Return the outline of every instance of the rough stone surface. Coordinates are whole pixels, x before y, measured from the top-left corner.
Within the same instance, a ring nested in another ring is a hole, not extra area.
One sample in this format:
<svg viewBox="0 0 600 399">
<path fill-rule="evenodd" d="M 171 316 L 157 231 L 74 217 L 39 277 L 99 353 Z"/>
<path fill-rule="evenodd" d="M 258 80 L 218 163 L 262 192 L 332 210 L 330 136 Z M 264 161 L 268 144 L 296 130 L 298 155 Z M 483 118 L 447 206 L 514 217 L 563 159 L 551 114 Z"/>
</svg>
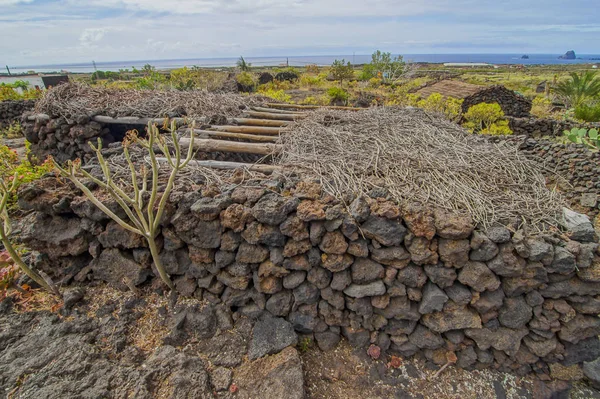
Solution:
<svg viewBox="0 0 600 399">
<path fill-rule="evenodd" d="M 253 360 L 264 356 L 277 353 L 289 346 L 293 346 L 297 344 L 298 338 L 291 324 L 284 319 L 280 318 L 273 318 L 269 317 L 259 321 L 255 325 L 253 330 L 248 353 L 249 359 Z"/>
</svg>

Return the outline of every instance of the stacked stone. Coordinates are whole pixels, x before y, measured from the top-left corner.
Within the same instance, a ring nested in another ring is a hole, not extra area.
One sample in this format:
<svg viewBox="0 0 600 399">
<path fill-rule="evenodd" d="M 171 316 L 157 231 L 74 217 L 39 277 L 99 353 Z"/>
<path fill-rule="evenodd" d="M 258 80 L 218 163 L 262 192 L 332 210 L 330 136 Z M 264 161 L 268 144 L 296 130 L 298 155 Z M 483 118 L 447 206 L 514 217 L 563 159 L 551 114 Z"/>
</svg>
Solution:
<svg viewBox="0 0 600 399">
<path fill-rule="evenodd" d="M 520 148 L 527 156 L 541 163 L 545 167 L 541 170 L 547 177 L 549 185 L 557 185 L 559 190 L 573 208 L 593 218 L 597 215 L 599 210 L 598 199 L 600 192 L 600 153 L 591 151 L 583 145 L 574 143 L 564 144 L 542 139 L 534 139 L 530 138 L 523 141 Z"/>
<path fill-rule="evenodd" d="M 553 119 L 535 118 L 520 118 L 508 117 L 509 125 L 514 135 L 522 135 L 530 137 L 545 137 L 543 136 L 559 137 L 563 136 L 565 129 L 569 131 L 574 127 L 590 129 L 600 127 L 600 124 L 596 123 L 578 123 L 570 121 L 561 121 Z"/>
<path fill-rule="evenodd" d="M 572 230 L 569 239 L 549 235 L 532 237 L 521 231 L 500 226 L 477 230 L 470 217 L 410 204 L 399 207 L 378 189 L 369 196 L 348 199 L 348 207 L 326 194 L 317 183 L 272 180 L 173 194 L 162 225 L 161 259 L 180 294 L 226 305 L 237 314 L 257 318 L 266 313 L 287 319 L 298 332 L 315 339 L 321 350 L 333 349 L 343 335 L 356 348 L 372 345 L 407 357 L 419 353 L 438 365 L 446 363 L 448 351 L 456 353 L 461 368 L 494 368 L 519 372 L 549 373 L 548 363 L 578 364 L 599 356 L 600 312 L 600 267 L 597 255 L 597 237 L 589 221 Z M 19 194 L 21 208 L 33 211 L 23 225 L 22 237 L 27 245 L 40 253 L 37 266 L 52 274 L 57 281 L 101 279 L 123 290 L 155 277 L 149 252 L 141 238 L 118 227 L 84 197 L 64 186 L 57 193 L 55 180 L 46 179 L 23 188 Z M 115 203 L 105 202 L 110 209 L 119 210 Z"/>
<path fill-rule="evenodd" d="M 7 100 L 0 102 L 0 130 L 6 128 L 10 125 L 16 122 L 20 121 L 22 114 L 33 109 L 35 105 L 35 100 Z"/>
<path fill-rule="evenodd" d="M 523 96 L 501 85 L 494 85 L 479 91 L 476 93 L 465 98 L 462 107 L 462 112 L 466 113 L 471 106 L 481 103 L 498 103 L 501 107 L 505 115 L 516 117 L 528 117 L 532 107 L 532 102 Z"/>
<path fill-rule="evenodd" d="M 141 132 L 145 130 L 143 125 L 137 126 L 99 123 L 91 120 L 89 116 L 80 116 L 70 122 L 63 117 L 55 116 L 38 118 L 34 121 L 29 120 L 30 113 L 26 113 L 21 120 L 26 139 L 31 143 L 31 150 L 36 157 L 41 160 L 51 156 L 61 163 L 79 158 L 85 163 L 93 157 L 93 152 L 88 143 L 90 142 L 95 145 L 100 138 L 104 147 L 108 147 L 113 143 L 118 143 L 122 141 L 127 131 L 136 128 Z M 265 157 L 261 155 L 215 152 L 205 153 L 201 152 L 197 154 L 196 159 L 253 163 Z"/>
<path fill-rule="evenodd" d="M 98 138 L 102 139 L 105 146 L 116 141 L 108 127 L 97 122 L 91 121 L 89 117 L 84 115 L 78 117 L 71 121 L 59 116 L 52 116 L 48 118 L 38 118 L 34 121 L 29 120 L 30 113 L 25 113 L 22 119 L 22 125 L 26 139 L 31 143 L 31 152 L 39 159 L 44 159 L 52 155 L 58 162 L 64 162 L 78 158 L 83 159 L 89 159 L 93 153 L 87 142 L 97 143 Z"/>
</svg>

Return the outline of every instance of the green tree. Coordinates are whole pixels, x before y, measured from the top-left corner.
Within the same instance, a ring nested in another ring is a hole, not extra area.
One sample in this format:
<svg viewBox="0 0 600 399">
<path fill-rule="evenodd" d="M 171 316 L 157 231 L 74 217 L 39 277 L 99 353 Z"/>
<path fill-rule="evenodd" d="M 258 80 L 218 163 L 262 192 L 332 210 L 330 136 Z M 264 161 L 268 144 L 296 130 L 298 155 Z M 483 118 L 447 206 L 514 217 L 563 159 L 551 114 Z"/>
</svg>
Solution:
<svg viewBox="0 0 600 399">
<path fill-rule="evenodd" d="M 251 67 L 251 63 L 247 63 L 243 57 L 244 56 L 240 56 L 236 63 L 237 67 L 243 72 L 245 72 L 249 71 Z"/>
<path fill-rule="evenodd" d="M 346 62 L 344 59 L 340 60 L 336 59 L 333 63 L 331 67 L 331 72 L 334 80 L 339 81 L 341 87 L 344 80 L 351 80 L 354 76 L 354 71 L 353 67 L 350 62 Z"/>
<path fill-rule="evenodd" d="M 391 53 L 378 50 L 373 53 L 371 63 L 367 65 L 363 68 L 363 75 L 365 76 L 381 78 L 384 83 L 394 83 L 404 76 L 407 71 L 407 66 L 402 56 L 392 57 Z"/>
<path fill-rule="evenodd" d="M 564 102 L 567 108 L 576 107 L 581 105 L 600 95 L 600 78 L 596 76 L 596 71 L 586 71 L 579 74 L 572 72 L 569 80 L 558 83 L 554 89 L 555 94 Z"/>
</svg>

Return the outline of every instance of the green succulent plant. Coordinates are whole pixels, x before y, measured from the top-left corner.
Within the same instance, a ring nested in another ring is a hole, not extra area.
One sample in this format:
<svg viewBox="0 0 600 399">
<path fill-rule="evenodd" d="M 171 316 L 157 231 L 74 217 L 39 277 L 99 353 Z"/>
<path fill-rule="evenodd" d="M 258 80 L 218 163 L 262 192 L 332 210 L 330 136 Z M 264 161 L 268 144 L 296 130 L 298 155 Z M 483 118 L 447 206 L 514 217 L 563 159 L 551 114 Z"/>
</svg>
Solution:
<svg viewBox="0 0 600 399">
<path fill-rule="evenodd" d="M 600 141 L 598 133 L 598 129 L 573 128 L 569 131 L 565 129 L 564 134 L 570 142 L 579 144 L 583 144 L 590 148 L 595 149 L 600 149 Z"/>
</svg>

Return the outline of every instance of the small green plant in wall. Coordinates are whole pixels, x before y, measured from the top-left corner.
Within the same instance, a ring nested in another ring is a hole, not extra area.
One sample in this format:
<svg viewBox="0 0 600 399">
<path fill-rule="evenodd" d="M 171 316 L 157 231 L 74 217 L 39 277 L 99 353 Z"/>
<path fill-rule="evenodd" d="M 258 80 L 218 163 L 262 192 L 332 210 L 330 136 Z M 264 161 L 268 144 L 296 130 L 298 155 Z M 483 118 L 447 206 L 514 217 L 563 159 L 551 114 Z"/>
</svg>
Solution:
<svg viewBox="0 0 600 399">
<path fill-rule="evenodd" d="M 588 130 L 584 128 L 573 128 L 569 131 L 565 129 L 564 134 L 569 141 L 578 144 L 583 144 L 592 149 L 596 149 L 596 150 L 600 148 L 600 141 L 598 133 L 598 129 L 590 129 Z"/>
</svg>

